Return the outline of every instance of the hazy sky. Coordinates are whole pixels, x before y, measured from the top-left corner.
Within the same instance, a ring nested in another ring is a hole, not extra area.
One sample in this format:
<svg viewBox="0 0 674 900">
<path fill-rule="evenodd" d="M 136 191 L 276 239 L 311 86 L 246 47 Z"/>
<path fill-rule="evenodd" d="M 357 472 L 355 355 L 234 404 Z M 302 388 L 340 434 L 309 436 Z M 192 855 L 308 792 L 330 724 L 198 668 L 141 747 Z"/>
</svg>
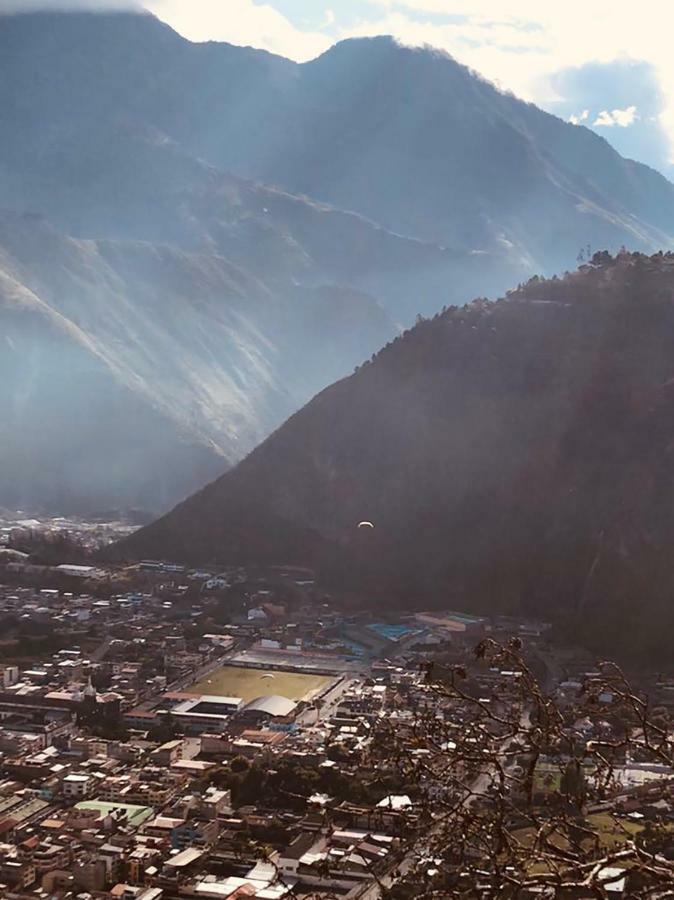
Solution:
<svg viewBox="0 0 674 900">
<path fill-rule="evenodd" d="M 388 33 L 409 44 L 428 44 L 445 49 L 501 86 L 564 117 L 592 128 L 609 139 L 621 152 L 667 170 L 674 155 L 674 55 L 670 47 L 674 21 L 674 6 L 661 0 L 642 0 L 637 5 L 619 0 L 435 0 L 0 0 L 0 9 L 35 6 L 114 6 L 140 2 L 191 40 L 215 39 L 256 46 L 299 60 L 313 58 L 341 38 Z"/>
</svg>

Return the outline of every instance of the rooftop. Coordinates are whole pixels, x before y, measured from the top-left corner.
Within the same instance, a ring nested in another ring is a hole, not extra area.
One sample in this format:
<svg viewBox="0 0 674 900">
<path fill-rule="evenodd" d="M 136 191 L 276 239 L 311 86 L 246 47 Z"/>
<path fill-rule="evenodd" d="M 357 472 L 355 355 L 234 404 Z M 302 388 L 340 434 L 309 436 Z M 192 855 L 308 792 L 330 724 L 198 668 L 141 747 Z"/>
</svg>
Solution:
<svg viewBox="0 0 674 900">
<path fill-rule="evenodd" d="M 297 703 L 287 698 L 280 695 L 266 695 L 257 698 L 246 704 L 244 708 L 245 711 L 259 711 L 273 716 L 280 717 L 291 714 L 297 708 Z"/>
<path fill-rule="evenodd" d="M 203 857 L 204 851 L 198 849 L 193 847 L 189 847 L 166 861 L 167 866 L 175 868 L 182 868 L 188 866 Z"/>
<path fill-rule="evenodd" d="M 77 804 L 75 808 L 82 810 L 94 810 L 100 812 L 100 819 L 117 810 L 126 812 L 129 824 L 138 826 L 153 816 L 153 811 L 150 807 L 114 802 L 93 801 L 83 801 Z"/>
</svg>

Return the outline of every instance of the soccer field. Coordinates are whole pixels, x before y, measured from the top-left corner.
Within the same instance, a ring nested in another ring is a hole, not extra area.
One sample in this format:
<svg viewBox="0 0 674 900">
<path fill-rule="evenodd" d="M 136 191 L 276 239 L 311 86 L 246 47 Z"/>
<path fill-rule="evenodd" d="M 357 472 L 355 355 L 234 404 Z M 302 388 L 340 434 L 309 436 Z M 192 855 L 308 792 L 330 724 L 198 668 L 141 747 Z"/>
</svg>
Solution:
<svg viewBox="0 0 674 900">
<path fill-rule="evenodd" d="M 285 671 L 277 671 L 231 666 L 225 666 L 215 671 L 187 689 L 189 693 L 238 697 L 247 702 L 261 696 L 275 694 L 294 700 L 310 699 L 318 693 L 334 679 L 335 675 L 308 674 Z"/>
</svg>

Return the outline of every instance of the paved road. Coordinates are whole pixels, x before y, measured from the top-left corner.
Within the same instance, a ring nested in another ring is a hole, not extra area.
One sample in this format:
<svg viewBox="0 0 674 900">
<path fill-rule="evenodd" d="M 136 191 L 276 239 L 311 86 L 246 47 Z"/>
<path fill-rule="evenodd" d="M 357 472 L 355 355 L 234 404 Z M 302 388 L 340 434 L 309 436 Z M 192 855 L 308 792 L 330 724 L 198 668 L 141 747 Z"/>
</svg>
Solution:
<svg viewBox="0 0 674 900">
<path fill-rule="evenodd" d="M 343 696 L 351 686 L 357 684 L 357 679 L 347 678 L 341 682 L 325 694 L 322 699 L 322 704 L 319 711 L 321 719 L 327 719 L 335 713 L 341 701 Z"/>
<path fill-rule="evenodd" d="M 89 659 L 93 662 L 101 662 L 106 655 L 111 645 L 112 637 L 106 637 L 96 649 L 89 654 Z"/>
<path fill-rule="evenodd" d="M 340 703 L 345 692 L 353 685 L 357 683 L 358 679 L 347 678 L 325 693 L 321 699 L 322 701 L 318 708 L 311 706 L 303 713 L 298 718 L 298 724 L 305 727 L 310 727 L 317 724 L 319 721 L 329 719 L 335 712 Z"/>
</svg>

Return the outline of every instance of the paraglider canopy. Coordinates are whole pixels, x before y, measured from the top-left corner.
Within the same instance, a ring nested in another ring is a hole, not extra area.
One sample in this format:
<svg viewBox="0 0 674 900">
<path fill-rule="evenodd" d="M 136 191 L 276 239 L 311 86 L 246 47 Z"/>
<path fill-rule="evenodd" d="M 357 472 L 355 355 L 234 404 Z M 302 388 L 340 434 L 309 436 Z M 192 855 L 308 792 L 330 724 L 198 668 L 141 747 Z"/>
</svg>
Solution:
<svg viewBox="0 0 674 900">
<path fill-rule="evenodd" d="M 372 522 L 368 521 L 362 521 L 358 524 L 358 528 L 374 528 L 374 526 Z"/>
</svg>

